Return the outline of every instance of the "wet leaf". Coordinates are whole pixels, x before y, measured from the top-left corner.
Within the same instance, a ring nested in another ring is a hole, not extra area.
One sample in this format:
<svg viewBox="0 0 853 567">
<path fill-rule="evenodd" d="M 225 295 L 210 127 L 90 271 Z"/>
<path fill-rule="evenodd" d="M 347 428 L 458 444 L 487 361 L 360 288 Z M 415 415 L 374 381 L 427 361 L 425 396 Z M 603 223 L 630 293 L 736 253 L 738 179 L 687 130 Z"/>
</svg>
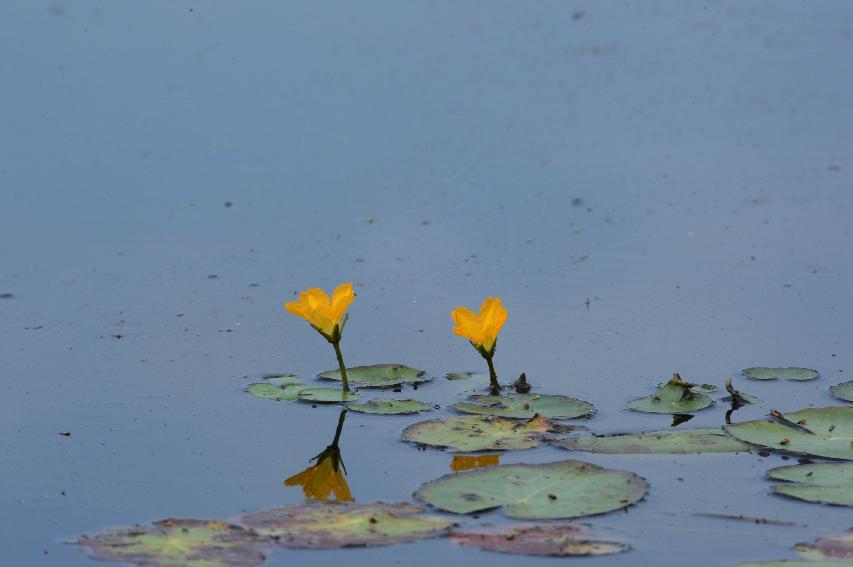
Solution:
<svg viewBox="0 0 853 567">
<path fill-rule="evenodd" d="M 481 381 L 484 383 L 489 383 L 489 378 L 488 374 L 475 372 L 453 372 L 446 375 L 446 379 L 450 381 L 471 380 Z"/>
<path fill-rule="evenodd" d="M 295 400 L 301 391 L 307 388 L 306 384 L 298 385 L 299 384 L 283 385 L 279 386 L 271 383 L 255 383 L 248 386 L 248 392 L 253 396 L 257 398 L 279 401 L 284 401 Z"/>
<path fill-rule="evenodd" d="M 500 454 L 493 454 L 489 455 L 475 455 L 471 456 L 467 455 L 455 455 L 452 459 L 450 468 L 454 471 L 461 471 L 498 465 L 500 460 Z"/>
<path fill-rule="evenodd" d="M 779 484 L 772 486 L 775 493 L 807 501 L 847 506 L 853 506 L 853 463 L 818 463 L 812 464 L 788 466 L 775 468 L 768 471 L 768 477 L 775 480 L 789 481 L 797 484 Z"/>
<path fill-rule="evenodd" d="M 765 380 L 782 379 L 798 381 L 803 381 L 815 379 L 819 376 L 818 372 L 811 369 L 795 367 L 751 367 L 743 370 L 743 373 L 747 378 L 755 380 Z"/>
<path fill-rule="evenodd" d="M 412 399 L 404 400 L 376 399 L 372 399 L 362 403 L 352 403 L 347 406 L 350 410 L 363 413 L 374 414 L 392 415 L 405 414 L 412 414 L 424 411 L 430 411 L 436 409 L 432 405 Z"/>
<path fill-rule="evenodd" d="M 520 519 L 564 519 L 604 513 L 624 508 L 641 499 L 646 492 L 647 484 L 642 478 L 630 472 L 611 470 L 578 460 L 567 460 L 552 463 L 504 465 L 449 474 L 425 484 L 416 491 L 415 497 L 445 511 L 464 514 L 502 507 L 508 517 Z"/>
<path fill-rule="evenodd" d="M 850 567 L 851 563 L 847 562 L 831 561 L 787 560 L 780 560 L 776 561 L 740 563 L 736 567 Z"/>
<path fill-rule="evenodd" d="M 346 547 L 387 545 L 435 537 L 446 532 L 455 523 L 445 518 L 421 514 L 423 510 L 419 507 L 408 503 L 370 503 L 330 502 L 288 506 L 247 514 L 238 518 L 237 522 L 275 540 L 278 546 L 289 548 L 329 549 Z"/>
<path fill-rule="evenodd" d="M 853 402 L 853 380 L 832 386 L 830 390 L 831 395 L 839 399 L 850 402 Z"/>
<path fill-rule="evenodd" d="M 84 536 L 77 542 L 94 557 L 104 561 L 124 563 L 147 567 L 179 567 L 190 565 L 201 567 L 248 567 L 259 565 L 266 560 L 264 550 L 270 548 L 269 541 L 252 530 L 218 521 L 208 521 L 184 519 L 168 519 L 155 523 L 153 528 L 138 527 L 109 529 L 92 536 Z"/>
<path fill-rule="evenodd" d="M 443 448 L 447 448 L 455 452 L 466 452 L 500 450 L 522 450 L 538 446 L 545 441 L 549 432 L 556 430 L 557 426 L 545 418 L 539 417 L 523 422 L 501 418 L 482 416 L 460 416 L 419 422 L 409 426 L 402 432 L 402 439 L 409 442 Z"/>
<path fill-rule="evenodd" d="M 669 414 L 690 413 L 707 407 L 713 404 L 712 399 L 703 393 L 693 391 L 690 384 L 682 382 L 677 374 L 670 381 L 659 388 L 656 393 L 648 397 L 632 401 L 627 404 L 628 408 L 637 411 L 651 413 L 665 413 Z"/>
<path fill-rule="evenodd" d="M 833 560 L 837 561 L 850 559 L 853 560 L 853 529 L 845 534 L 839 536 L 835 536 L 819 539 L 813 544 L 801 543 L 794 546 L 795 551 L 805 559 L 814 560 Z M 836 563 L 836 565 L 841 565 L 841 563 Z"/>
<path fill-rule="evenodd" d="M 280 386 L 299 385 L 303 385 L 306 383 L 295 375 L 288 374 L 286 375 L 270 375 L 264 376 L 264 381 L 267 383 L 274 384 Z"/>
<path fill-rule="evenodd" d="M 359 394 L 355 392 L 345 392 L 339 388 L 305 388 L 299 391 L 297 400 L 314 403 L 345 403 L 360 398 Z"/>
<path fill-rule="evenodd" d="M 475 395 L 470 397 L 471 402 L 460 402 L 453 405 L 453 409 L 461 412 L 468 413 L 518 419 L 529 419 L 537 415 L 552 419 L 566 419 L 580 417 L 592 414 L 595 410 L 593 405 L 581 400 L 561 395 L 519 394 L 499 395 Z"/>
<path fill-rule="evenodd" d="M 750 446 L 733 438 L 717 427 L 716 429 L 693 429 L 647 432 L 645 433 L 586 437 L 561 440 L 555 443 L 568 450 L 598 453 L 631 454 L 673 454 L 727 452 L 744 452 L 750 450 Z"/>
<path fill-rule="evenodd" d="M 722 401 L 732 402 L 732 404 L 738 406 L 733 409 L 738 409 L 746 404 L 753 404 L 758 403 L 759 399 L 755 396 L 743 393 L 735 389 L 730 378 L 725 381 L 725 389 L 731 395 L 721 398 Z"/>
<path fill-rule="evenodd" d="M 425 371 L 400 364 L 378 364 L 374 365 L 347 368 L 347 375 L 350 385 L 368 388 L 384 388 L 398 386 L 405 383 L 413 384 L 427 381 L 431 378 L 424 377 Z M 341 380 L 340 370 L 330 370 L 319 374 L 317 378 L 329 380 Z"/>
<path fill-rule="evenodd" d="M 588 556 L 609 555 L 626 551 L 631 548 L 623 543 L 590 540 L 584 527 L 567 523 L 550 523 L 538 525 L 519 525 L 482 532 L 454 532 L 449 535 L 455 543 L 484 550 L 521 555 L 546 556 Z"/>
<path fill-rule="evenodd" d="M 727 432 L 740 440 L 755 445 L 788 452 L 838 459 L 853 460 L 853 407 L 827 407 L 823 408 L 810 408 L 781 416 L 791 424 L 759 420 L 724 426 Z"/>
<path fill-rule="evenodd" d="M 491 382 L 488 373 L 472 372 L 447 373 L 446 379 L 452 383 L 452 391 L 454 395 L 460 395 L 475 392 L 487 388 Z"/>
</svg>

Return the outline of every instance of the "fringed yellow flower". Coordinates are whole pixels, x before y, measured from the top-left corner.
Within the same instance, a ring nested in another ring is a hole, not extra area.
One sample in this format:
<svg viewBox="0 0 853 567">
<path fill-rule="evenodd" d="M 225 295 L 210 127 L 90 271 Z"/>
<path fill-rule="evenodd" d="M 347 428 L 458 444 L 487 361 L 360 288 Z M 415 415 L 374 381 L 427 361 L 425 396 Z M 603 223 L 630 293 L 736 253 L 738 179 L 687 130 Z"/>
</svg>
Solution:
<svg viewBox="0 0 853 567">
<path fill-rule="evenodd" d="M 503 307 L 499 298 L 489 297 L 484 301 L 478 314 L 465 307 L 457 307 L 450 313 L 456 325 L 453 330 L 455 334 L 467 338 L 488 363 L 490 374 L 491 388 L 494 395 L 500 390 L 492 360 L 496 346 L 497 337 L 508 316 L 508 311 Z"/>
<path fill-rule="evenodd" d="M 333 345 L 339 365 L 342 378 L 342 387 L 343 391 L 349 391 L 348 381 L 345 367 L 340 349 L 340 341 L 348 317 L 346 313 L 355 296 L 351 283 L 345 283 L 338 286 L 334 291 L 331 298 L 321 288 L 310 288 L 300 293 L 297 301 L 287 302 L 284 307 L 287 311 L 306 320 L 325 338 Z"/>
<path fill-rule="evenodd" d="M 323 501 L 327 501 L 333 495 L 331 499 L 349 501 L 354 500 L 345 477 L 345 469 L 341 460 L 339 448 L 335 447 L 330 447 L 316 457 L 317 463 L 301 472 L 285 480 L 284 485 L 289 486 L 302 486 L 304 497 Z"/>
<path fill-rule="evenodd" d="M 341 334 L 347 311 L 355 296 L 351 283 L 345 283 L 338 286 L 334 291 L 331 298 L 321 288 L 311 288 L 299 294 L 298 300 L 286 303 L 285 308 L 291 313 L 305 319 L 319 332 L 331 342 L 336 334 Z"/>
<path fill-rule="evenodd" d="M 498 454 L 494 454 L 492 455 L 460 456 L 454 456 L 451 463 L 451 470 L 458 472 L 475 468 L 481 468 L 499 465 L 500 455 Z"/>
</svg>

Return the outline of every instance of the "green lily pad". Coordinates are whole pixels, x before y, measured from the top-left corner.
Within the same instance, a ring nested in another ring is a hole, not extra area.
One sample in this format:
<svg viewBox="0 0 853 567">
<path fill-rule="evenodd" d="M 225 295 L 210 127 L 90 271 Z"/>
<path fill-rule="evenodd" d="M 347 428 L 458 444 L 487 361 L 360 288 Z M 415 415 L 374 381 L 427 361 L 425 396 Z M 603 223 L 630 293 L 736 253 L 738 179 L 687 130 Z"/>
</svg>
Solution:
<svg viewBox="0 0 853 567">
<path fill-rule="evenodd" d="M 570 556 L 595 556 L 615 554 L 629 550 L 630 546 L 621 543 L 589 540 L 586 527 L 566 523 L 551 523 L 539 525 L 527 524 L 488 530 L 484 532 L 468 532 L 454 531 L 449 537 L 457 544 L 489 551 L 520 555 L 565 557 Z"/>
<path fill-rule="evenodd" d="M 308 387 L 304 384 L 300 385 L 296 384 L 286 385 L 281 386 L 269 383 L 257 383 L 249 385 L 248 393 L 257 398 L 279 401 L 287 401 L 296 399 L 301 391 Z"/>
<path fill-rule="evenodd" d="M 295 375 L 288 374 L 286 375 L 270 375 L 264 376 L 264 381 L 267 383 L 274 384 L 280 386 L 300 385 L 304 385 L 306 383 Z"/>
<path fill-rule="evenodd" d="M 345 392 L 339 388 L 304 388 L 298 392 L 297 400 L 314 403 L 345 403 L 360 398 L 359 394 L 355 392 Z"/>
<path fill-rule="evenodd" d="M 798 560 L 780 560 L 776 561 L 740 563 L 736 567 L 851 567 L 853 563 L 845 561 L 836 561 L 828 560 L 820 561 Z"/>
<path fill-rule="evenodd" d="M 431 378 L 424 377 L 425 371 L 400 364 L 376 364 L 376 365 L 347 368 L 348 384 L 366 388 L 384 388 L 398 386 L 405 383 L 413 384 L 427 381 Z M 318 374 L 318 378 L 328 380 L 341 380 L 340 370 L 331 370 Z"/>
<path fill-rule="evenodd" d="M 403 414 L 412 414 L 424 411 L 430 411 L 436 408 L 432 405 L 412 399 L 404 400 L 376 399 L 371 399 L 366 402 L 349 404 L 348 409 L 358 412 L 372 414 L 394 415 Z"/>
<path fill-rule="evenodd" d="M 446 379 L 450 381 L 459 381 L 463 380 L 467 381 L 469 380 L 480 381 L 485 383 L 489 383 L 489 378 L 488 374 L 483 373 L 471 372 L 454 372 L 446 374 Z"/>
<path fill-rule="evenodd" d="M 816 371 L 811 369 L 795 367 L 751 367 L 743 370 L 743 373 L 747 378 L 755 380 L 772 380 L 778 378 L 797 381 L 804 381 L 816 379 L 820 374 Z"/>
<path fill-rule="evenodd" d="M 527 520 L 564 519 L 599 514 L 625 508 L 644 497 L 647 487 L 645 480 L 630 472 L 611 470 L 578 460 L 566 460 L 552 463 L 500 465 L 445 475 L 421 486 L 415 493 L 415 497 L 437 508 L 453 513 L 466 514 L 501 507 L 508 517 Z"/>
<path fill-rule="evenodd" d="M 586 437 L 561 440 L 555 443 L 568 450 L 598 453 L 627 454 L 674 454 L 722 452 L 745 452 L 750 450 L 750 446 L 735 439 L 718 428 L 714 429 L 692 429 L 648 432 L 644 433 Z"/>
<path fill-rule="evenodd" d="M 787 452 L 853 461 L 853 407 L 826 407 L 824 408 L 810 408 L 781 416 L 789 423 L 758 420 L 724 426 L 727 432 L 740 440 L 751 444 Z"/>
<path fill-rule="evenodd" d="M 468 452 L 492 450 L 521 450 L 536 447 L 545 441 L 549 432 L 554 431 L 557 426 L 543 417 L 536 417 L 524 422 L 484 416 L 460 416 L 442 419 L 423 421 L 408 426 L 402 433 L 402 439 L 408 442 L 437 447 L 447 448 L 454 452 Z"/>
<path fill-rule="evenodd" d="M 627 408 L 641 412 L 675 414 L 690 413 L 707 407 L 713 404 L 713 400 L 704 393 L 693 391 L 694 385 L 681 381 L 680 377 L 676 374 L 670 381 L 660 387 L 655 394 L 644 398 L 632 401 L 627 404 Z"/>
<path fill-rule="evenodd" d="M 832 386 L 830 390 L 831 395 L 839 399 L 850 402 L 853 402 L 853 380 L 851 380 Z"/>
<path fill-rule="evenodd" d="M 147 567 L 180 567 L 190 565 L 201 567 L 253 567 L 266 561 L 264 550 L 270 547 L 269 540 L 260 536 L 253 530 L 221 522 L 183 519 L 168 519 L 156 523 L 154 528 L 138 527 L 109 529 L 92 536 L 82 536 L 78 542 L 92 556 L 103 561 L 132 564 Z"/>
<path fill-rule="evenodd" d="M 788 466 L 775 468 L 768 471 L 768 475 L 771 479 L 789 481 L 798 484 L 782 484 L 774 485 L 773 489 L 775 493 L 811 502 L 848 506 L 853 506 L 853 463 L 820 463 L 812 464 Z"/>
<path fill-rule="evenodd" d="M 828 560 L 835 561 L 837 565 L 842 565 L 839 560 L 853 560 L 853 529 L 844 534 L 839 536 L 835 536 L 819 539 L 814 544 L 800 543 L 794 546 L 795 551 L 805 559 L 814 560 Z"/>
<path fill-rule="evenodd" d="M 421 514 L 423 508 L 407 503 L 366 503 L 338 502 L 316 503 L 288 506 L 247 514 L 238 518 L 237 522 L 275 540 L 278 546 L 289 548 L 324 549 L 386 545 L 419 540 L 442 535 L 455 523 L 447 518 Z"/>
<path fill-rule="evenodd" d="M 509 418 L 528 419 L 538 415 L 551 419 L 567 419 L 585 416 L 594 413 L 595 409 L 593 405 L 581 400 L 561 395 L 520 394 L 496 395 L 474 395 L 469 398 L 473 402 L 460 402 L 450 406 L 460 412 Z"/>
</svg>

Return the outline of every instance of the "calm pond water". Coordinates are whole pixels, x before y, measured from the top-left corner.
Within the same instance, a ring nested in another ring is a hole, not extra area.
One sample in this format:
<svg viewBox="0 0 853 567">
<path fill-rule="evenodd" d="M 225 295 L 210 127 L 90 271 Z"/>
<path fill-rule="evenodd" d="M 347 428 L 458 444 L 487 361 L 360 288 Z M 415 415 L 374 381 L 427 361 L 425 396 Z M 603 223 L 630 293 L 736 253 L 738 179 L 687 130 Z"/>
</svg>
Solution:
<svg viewBox="0 0 853 567">
<path fill-rule="evenodd" d="M 450 310 L 498 294 L 510 312 L 495 361 L 504 380 L 525 372 L 538 391 L 573 395 L 596 404 L 599 413 L 585 425 L 597 432 L 663 430 L 671 418 L 630 412 L 623 407 L 678 369 L 687 380 L 720 383 L 749 365 L 807 366 L 822 371 L 811 383 L 737 383 L 763 402 L 734 414 L 737 421 L 832 402 L 827 387 L 850 377 L 853 179 L 853 4 L 846 2 L 289 2 L 0 2 L 0 74 L 3 78 L 0 174 L 0 334 L 3 393 L 0 399 L 0 564 L 11 566 L 96 566 L 72 541 L 84 533 L 171 517 L 221 518 L 303 500 L 299 490 L 281 485 L 327 445 L 337 422 L 337 409 L 252 399 L 242 389 L 264 372 L 291 371 L 306 378 L 336 365 L 328 345 L 281 307 L 298 290 L 353 280 L 357 295 L 342 348 L 350 365 L 402 361 L 439 377 L 415 393 L 419 399 L 444 404 L 456 399 L 444 373 L 484 366 L 467 342 L 451 334 Z M 651 483 L 646 499 L 628 510 L 589 519 L 587 523 L 634 546 L 627 555 L 591 560 L 601 565 L 718 565 L 792 557 L 791 544 L 841 532 L 851 524 L 849 509 L 804 504 L 770 495 L 765 470 L 797 461 L 757 455 L 617 456 L 578 454 L 545 447 L 506 455 L 501 462 L 544 462 L 574 457 L 640 474 Z M 403 427 L 422 418 L 349 414 L 341 445 L 353 494 L 358 501 L 406 500 L 421 483 L 449 472 L 450 454 L 416 449 L 398 441 Z M 487 554 L 438 539 L 409 545 L 327 552 L 279 551 L 266 565 L 387 565 L 552 564 L 547 560 Z M 793 522 L 798 526 L 761 525 L 707 518 L 702 513 L 745 514 Z M 686 427 L 721 425 L 723 406 L 701 411 Z"/>
</svg>

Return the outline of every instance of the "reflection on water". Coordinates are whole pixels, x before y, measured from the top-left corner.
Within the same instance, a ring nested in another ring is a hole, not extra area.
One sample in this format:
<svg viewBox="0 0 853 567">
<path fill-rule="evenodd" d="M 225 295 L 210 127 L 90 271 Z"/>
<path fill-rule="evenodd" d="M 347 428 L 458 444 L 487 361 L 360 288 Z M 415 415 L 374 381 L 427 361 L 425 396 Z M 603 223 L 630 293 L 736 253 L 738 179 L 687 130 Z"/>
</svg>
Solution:
<svg viewBox="0 0 853 567">
<path fill-rule="evenodd" d="M 454 456 L 450 466 L 451 470 L 456 471 L 462 471 L 476 468 L 480 468 L 494 466 L 499 464 L 500 454 L 493 454 L 491 455 L 461 456 Z"/>
<path fill-rule="evenodd" d="M 345 477 L 346 469 L 341 457 L 339 442 L 346 415 L 346 410 L 341 410 L 334 438 L 331 444 L 319 454 L 311 459 L 315 464 L 288 478 L 284 482 L 285 486 L 302 486 L 305 498 L 322 501 L 334 500 L 343 501 L 352 501 L 353 497 Z"/>
</svg>

